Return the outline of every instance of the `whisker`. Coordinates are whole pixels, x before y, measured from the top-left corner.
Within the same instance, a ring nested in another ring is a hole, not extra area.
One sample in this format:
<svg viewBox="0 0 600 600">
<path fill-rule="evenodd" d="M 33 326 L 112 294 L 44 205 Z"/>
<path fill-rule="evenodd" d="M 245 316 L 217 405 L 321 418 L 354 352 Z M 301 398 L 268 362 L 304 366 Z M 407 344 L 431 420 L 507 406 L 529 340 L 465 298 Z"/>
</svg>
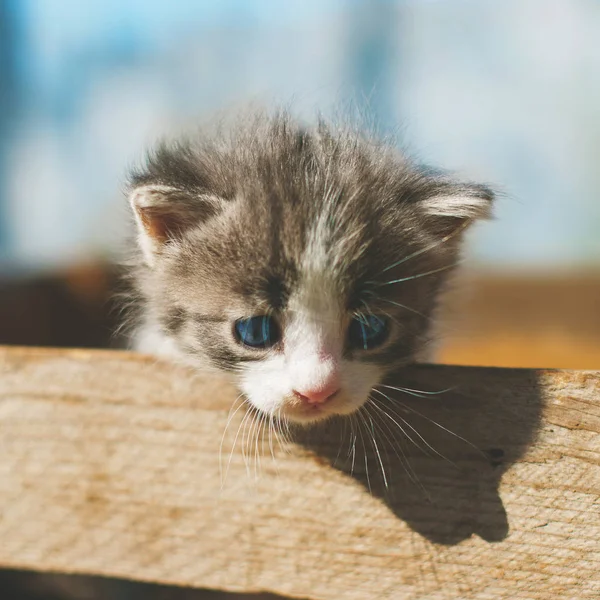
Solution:
<svg viewBox="0 0 600 600">
<path fill-rule="evenodd" d="M 459 233 L 469 225 L 470 221 L 468 220 L 452 232 L 434 243 L 422 249 L 418 250 L 383 269 L 381 273 L 388 271 L 401 264 L 415 257 L 425 253 L 446 242 Z"/>
<path fill-rule="evenodd" d="M 247 476 L 249 476 L 247 454 L 246 430 L 248 423 L 253 421 L 254 416 L 256 408 L 252 407 L 251 411 L 248 412 L 242 422 L 243 426 L 241 438 L 241 449 L 245 467 L 246 467 Z"/>
<path fill-rule="evenodd" d="M 437 391 L 430 391 L 420 390 L 409 388 L 402 388 L 406 391 L 409 391 L 419 393 L 425 395 L 431 396 L 440 395 L 449 392 L 453 391 L 457 388 L 455 387 L 452 387 Z"/>
<path fill-rule="evenodd" d="M 260 410 L 256 425 L 255 448 L 255 463 L 254 468 L 255 480 L 258 480 L 261 469 L 261 452 L 264 450 L 264 420 L 267 416 Z M 262 448 L 263 450 L 259 450 L 259 438 L 261 438 L 261 431 L 262 433 Z"/>
<path fill-rule="evenodd" d="M 259 417 L 259 413 L 258 409 L 255 409 L 249 423 L 247 434 L 243 446 L 246 450 L 245 459 L 247 474 L 247 476 L 250 480 L 251 474 L 252 450 L 253 450 L 252 439 L 252 434 L 255 424 Z M 243 434 L 243 439 L 246 432 L 246 427 Z"/>
<path fill-rule="evenodd" d="M 272 410 L 269 414 L 268 435 L 268 441 L 270 452 L 273 462 L 276 466 L 276 462 L 273 443 L 274 423 L 274 415 Z"/>
<path fill-rule="evenodd" d="M 289 428 L 287 421 L 281 414 L 281 405 L 276 412 L 276 417 L 280 436 L 283 438 L 283 442 L 288 446 L 291 442 Z M 283 452 L 287 453 L 287 450 L 282 446 L 280 441 L 280 446 Z"/>
<path fill-rule="evenodd" d="M 246 421 L 254 409 L 254 407 L 250 405 L 247 410 L 238 427 L 232 446 L 227 466 L 225 477 L 227 477 L 230 467 L 237 442 L 239 436 L 243 425 Z M 243 440 L 243 434 L 242 437 L 242 455 L 244 458 L 245 463 Z"/>
<path fill-rule="evenodd" d="M 412 407 L 401 401 L 397 399 L 388 398 L 393 402 L 398 404 L 408 411 L 413 413 L 422 418 L 430 422 L 437 427 L 441 429 L 458 439 L 462 441 L 474 449 L 482 456 L 487 458 L 487 455 L 479 448 L 473 443 L 456 433 L 442 425 L 436 421 L 418 411 Z"/>
<path fill-rule="evenodd" d="M 375 438 L 374 425 L 373 421 L 371 417 L 368 412 L 366 404 L 364 404 L 365 410 L 371 426 L 371 432 L 370 430 L 372 444 L 377 456 L 381 470 L 384 483 L 387 490 L 388 486 L 388 482 L 380 452 Z M 388 460 L 389 463 L 389 457 Z"/>
<path fill-rule="evenodd" d="M 394 439 L 393 441 L 384 431 L 381 425 L 378 427 L 398 458 L 402 467 L 408 476 L 410 480 L 422 490 L 426 497 L 430 499 L 429 493 L 419 479 L 401 445 L 402 437 L 398 438 L 398 444 L 394 443 L 395 437 L 393 431 L 387 422 L 384 421 L 380 415 L 381 423 L 387 430 Z M 382 410 L 376 403 L 374 398 L 369 397 L 369 399 L 377 409 Z M 397 422 L 396 424 L 404 436 L 410 438 L 399 424 Z M 399 448 L 401 455 L 397 452 Z"/>
<path fill-rule="evenodd" d="M 419 398 L 424 399 L 429 399 L 429 395 L 425 393 L 421 393 L 420 391 L 414 390 L 407 388 L 398 387 L 390 386 L 382 384 L 379 384 L 380 386 L 395 390 L 408 395 Z"/>
<path fill-rule="evenodd" d="M 274 430 L 275 438 L 278 444 L 280 449 L 283 453 L 288 453 L 284 446 L 285 438 L 283 442 L 281 438 L 285 436 L 282 431 L 281 418 L 278 413 L 281 411 L 279 407 L 274 414 Z"/>
<path fill-rule="evenodd" d="M 340 442 L 336 456 L 334 462 L 333 460 L 333 465 L 337 465 L 338 460 L 343 446 L 344 440 L 346 434 L 348 422 L 349 421 L 345 420 L 343 422 L 344 427 L 343 430 L 340 435 Z"/>
<path fill-rule="evenodd" d="M 401 388 L 391 388 L 402 393 L 415 397 L 423 399 L 427 399 L 427 396 L 426 396 L 422 394 Z"/>
<path fill-rule="evenodd" d="M 356 418 L 355 414 L 352 414 L 350 424 L 351 422 L 351 434 L 352 438 L 351 445 L 351 450 L 349 447 L 349 456 L 351 451 L 352 458 L 351 465 L 351 469 L 350 474 L 353 475 L 355 465 L 356 453 L 356 449 L 357 435 L 354 430 L 354 426 L 356 422 Z"/>
<path fill-rule="evenodd" d="M 219 467 L 221 482 L 221 487 L 223 487 L 225 481 L 223 477 L 222 460 L 222 455 L 223 447 L 227 431 L 233 419 L 241 407 L 245 405 L 245 399 L 243 399 L 239 406 L 233 412 L 233 409 L 239 399 L 243 397 L 243 394 L 240 394 L 234 401 L 230 409 L 228 417 L 221 439 L 219 450 Z"/>
<path fill-rule="evenodd" d="M 396 421 L 384 408 L 375 403 L 375 399 L 372 398 L 374 405 L 398 427 L 402 433 L 414 446 L 425 454 L 429 455 L 426 449 L 419 445 L 404 428 L 401 424 Z M 374 391 L 381 394 L 390 401 L 391 399 L 379 390 L 373 388 L 373 392 Z M 406 424 L 410 426 L 405 420 L 401 418 L 399 414 L 393 413 L 398 417 Z M 415 431 L 413 427 L 410 428 L 417 433 L 422 440 L 422 437 Z"/>
<path fill-rule="evenodd" d="M 430 500 L 430 495 L 420 480 L 412 466 L 409 458 L 404 452 L 401 445 L 402 437 L 397 438 L 398 444 L 394 443 L 395 438 L 394 433 L 389 424 L 384 421 L 380 415 L 373 413 L 374 418 L 379 416 L 381 422 L 377 424 L 379 430 L 388 443 L 391 447 L 398 458 L 402 467 L 409 478 L 416 486 L 420 488 L 426 497 Z M 381 410 L 374 398 L 370 397 L 368 399 L 375 408 Z M 405 437 L 410 438 L 406 433 L 401 426 L 397 425 Z M 385 433 L 384 426 L 392 437 Z M 397 452 L 399 448 L 402 455 Z M 411 439 L 413 443 L 415 442 Z"/>
<path fill-rule="evenodd" d="M 259 411 L 255 427 L 254 427 L 252 432 L 254 440 L 253 446 L 254 460 L 254 480 L 257 481 L 259 477 L 260 469 L 260 458 L 261 456 L 259 446 L 260 438 L 261 436 L 262 422 L 264 418 L 264 413 L 261 411 Z"/>
<path fill-rule="evenodd" d="M 427 319 L 431 319 L 431 317 L 424 314 L 417 310 L 410 307 L 389 299 L 381 297 L 378 297 L 379 300 L 392 304 L 400 308 L 407 310 Z"/>
<path fill-rule="evenodd" d="M 284 440 L 288 444 L 292 444 L 292 434 L 289 421 L 285 416 L 280 416 L 281 430 Z M 281 407 L 280 409 L 280 415 L 281 413 Z"/>
<path fill-rule="evenodd" d="M 384 384 L 378 384 L 382 387 L 398 391 L 405 392 L 413 392 L 414 394 L 418 394 L 427 396 L 440 395 L 449 392 L 454 391 L 457 387 L 451 387 L 443 390 L 435 391 L 428 391 L 402 387 L 397 387 Z"/>
<path fill-rule="evenodd" d="M 368 469 L 368 458 L 366 449 L 366 445 L 364 441 L 364 438 L 362 434 L 361 423 L 365 421 L 361 413 L 362 407 L 356 412 L 357 420 L 358 430 L 363 448 L 364 457 L 365 465 L 365 473 L 368 485 L 369 493 L 372 493 L 372 491 Z"/>
<path fill-rule="evenodd" d="M 367 283 L 379 286 L 379 287 L 408 281 L 423 277 L 450 269 L 455 267 L 465 262 L 464 260 L 460 260 L 449 265 L 414 275 L 393 280 L 382 283 L 371 281 L 367 282 Z"/>
<path fill-rule="evenodd" d="M 392 322 L 396 323 L 397 326 L 402 329 L 404 326 L 399 320 L 392 316 L 389 312 L 382 310 L 380 312 L 387 316 Z"/>
<path fill-rule="evenodd" d="M 425 445 L 429 449 L 436 455 L 445 460 L 450 464 L 457 468 L 457 465 L 451 460 L 432 446 L 417 430 L 414 426 L 398 413 L 394 412 L 393 414 L 399 418 L 404 424 L 412 430 Z M 393 421 L 404 431 L 402 427 L 382 408 L 378 407 L 389 418 Z M 375 391 L 383 395 L 388 400 L 392 401 L 392 399 L 381 391 L 374 388 Z M 427 454 L 429 453 L 415 443 L 416 446 Z M 409 439 L 413 440 L 409 435 Z"/>
</svg>

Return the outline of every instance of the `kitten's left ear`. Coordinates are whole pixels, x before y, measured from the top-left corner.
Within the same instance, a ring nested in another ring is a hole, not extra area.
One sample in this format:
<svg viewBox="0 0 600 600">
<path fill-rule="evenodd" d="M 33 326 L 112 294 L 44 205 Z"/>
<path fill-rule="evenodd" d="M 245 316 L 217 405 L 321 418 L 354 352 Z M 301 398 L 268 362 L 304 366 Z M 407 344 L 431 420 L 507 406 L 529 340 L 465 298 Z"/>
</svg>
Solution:
<svg viewBox="0 0 600 600">
<path fill-rule="evenodd" d="M 131 190 L 129 196 L 129 201 L 133 211 L 138 228 L 138 242 L 148 265 L 153 266 L 156 257 L 161 251 L 167 242 L 180 238 L 186 230 L 205 221 L 209 218 L 219 213 L 223 204 L 222 199 L 213 196 L 192 194 L 174 187 L 156 184 L 149 184 L 136 187 Z"/>
<path fill-rule="evenodd" d="M 446 183 L 434 186 L 420 202 L 421 208 L 425 214 L 433 218 L 437 218 L 441 224 L 445 223 L 449 226 L 461 221 L 472 221 L 480 219 L 489 219 L 492 215 L 492 207 L 494 199 L 494 192 L 486 186 L 478 184 L 467 184 Z"/>
</svg>

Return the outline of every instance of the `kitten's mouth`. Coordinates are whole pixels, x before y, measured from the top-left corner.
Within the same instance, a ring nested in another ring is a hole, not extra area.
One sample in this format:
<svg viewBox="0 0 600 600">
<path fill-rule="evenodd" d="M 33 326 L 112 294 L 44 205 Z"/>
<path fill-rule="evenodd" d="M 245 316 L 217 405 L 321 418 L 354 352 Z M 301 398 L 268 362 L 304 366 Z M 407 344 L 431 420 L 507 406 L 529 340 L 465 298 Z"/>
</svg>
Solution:
<svg viewBox="0 0 600 600">
<path fill-rule="evenodd" d="M 306 424 L 324 420 L 332 416 L 337 413 L 325 409 L 324 407 L 320 406 L 309 405 L 304 407 L 296 407 L 292 408 L 288 407 L 282 412 L 282 416 L 290 421 L 298 423 L 304 423 Z"/>
<path fill-rule="evenodd" d="M 285 403 L 281 413 L 284 418 L 294 422 L 307 424 L 327 419 L 336 416 L 349 414 L 358 409 L 358 406 L 351 402 L 340 393 L 335 393 L 327 402 L 319 403 L 308 403 L 299 401 L 295 398 Z"/>
</svg>

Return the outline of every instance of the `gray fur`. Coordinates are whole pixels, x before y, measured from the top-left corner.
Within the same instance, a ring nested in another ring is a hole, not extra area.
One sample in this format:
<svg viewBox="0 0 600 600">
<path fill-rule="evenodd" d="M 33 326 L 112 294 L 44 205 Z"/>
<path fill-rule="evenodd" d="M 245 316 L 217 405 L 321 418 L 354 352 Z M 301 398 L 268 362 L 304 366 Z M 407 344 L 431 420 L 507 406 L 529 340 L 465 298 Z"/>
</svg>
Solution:
<svg viewBox="0 0 600 600">
<path fill-rule="evenodd" d="M 164 218 L 165 238 L 153 251 L 151 264 L 140 250 L 133 273 L 143 322 L 193 364 L 235 373 L 281 348 L 260 352 L 239 346 L 232 337 L 232 314 L 256 315 L 266 311 L 285 312 L 288 296 L 298 284 L 300 269 L 312 231 L 319 231 L 332 286 L 346 311 L 353 312 L 366 304 L 371 311 L 389 315 L 402 331 L 393 342 L 371 352 L 357 353 L 347 349 L 346 359 L 378 363 L 388 370 L 414 360 L 429 337 L 431 319 L 438 295 L 458 258 L 463 230 L 472 219 L 489 216 L 493 193 L 483 185 L 459 182 L 443 173 L 417 165 L 391 147 L 350 128 L 320 123 L 312 127 L 301 125 L 284 112 L 272 116 L 256 116 L 214 136 L 160 144 L 148 157 L 144 166 L 131 174 L 129 186 L 132 196 L 140 189 L 157 189 L 147 209 Z"/>
</svg>

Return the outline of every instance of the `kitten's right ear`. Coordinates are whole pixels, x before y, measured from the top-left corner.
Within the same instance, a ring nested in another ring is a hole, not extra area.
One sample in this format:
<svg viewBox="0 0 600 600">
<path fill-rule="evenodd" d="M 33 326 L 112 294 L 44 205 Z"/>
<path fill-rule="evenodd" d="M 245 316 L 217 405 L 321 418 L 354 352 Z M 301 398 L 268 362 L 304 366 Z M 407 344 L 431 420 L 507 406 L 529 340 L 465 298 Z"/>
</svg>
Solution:
<svg viewBox="0 0 600 600">
<path fill-rule="evenodd" d="M 130 192 L 129 199 L 138 228 L 138 242 L 148 265 L 153 266 L 156 257 L 168 241 L 178 239 L 187 229 L 202 222 L 218 213 L 222 205 L 222 200 L 214 196 L 192 194 L 173 187 L 155 184 L 150 184 L 133 188 Z"/>
</svg>

